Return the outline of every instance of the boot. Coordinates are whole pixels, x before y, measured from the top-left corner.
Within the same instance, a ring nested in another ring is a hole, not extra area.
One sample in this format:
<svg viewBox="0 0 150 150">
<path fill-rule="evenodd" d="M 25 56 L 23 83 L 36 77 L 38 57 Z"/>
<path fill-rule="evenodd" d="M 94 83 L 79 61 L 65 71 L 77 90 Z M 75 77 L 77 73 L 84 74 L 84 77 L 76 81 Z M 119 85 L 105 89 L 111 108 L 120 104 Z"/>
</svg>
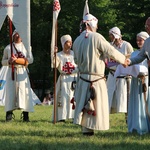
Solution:
<svg viewBox="0 0 150 150">
<path fill-rule="evenodd" d="M 23 114 L 23 118 L 22 116 L 24 122 L 29 122 L 29 116 L 28 112 L 23 111 L 22 114 Z"/>
<path fill-rule="evenodd" d="M 15 118 L 15 117 L 12 111 L 7 111 L 6 114 L 6 121 L 10 121 Z"/>
</svg>

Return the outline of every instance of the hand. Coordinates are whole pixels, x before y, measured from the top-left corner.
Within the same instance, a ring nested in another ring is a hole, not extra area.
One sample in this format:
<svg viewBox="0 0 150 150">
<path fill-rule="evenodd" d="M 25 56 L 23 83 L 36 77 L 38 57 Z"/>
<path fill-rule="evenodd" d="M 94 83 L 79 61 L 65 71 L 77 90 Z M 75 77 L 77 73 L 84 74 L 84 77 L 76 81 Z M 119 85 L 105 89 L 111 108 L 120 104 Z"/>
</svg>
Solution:
<svg viewBox="0 0 150 150">
<path fill-rule="evenodd" d="M 129 66 L 131 62 L 131 60 L 127 58 L 126 60 L 125 58 L 125 61 L 123 65 L 125 68 Z"/>
<path fill-rule="evenodd" d="M 58 47 L 56 45 L 54 48 L 54 52 L 57 53 L 58 51 Z"/>
<path fill-rule="evenodd" d="M 14 54 L 11 58 L 10 56 L 9 63 L 10 64 L 15 64 L 15 62 L 17 59 L 17 58 Z"/>
</svg>

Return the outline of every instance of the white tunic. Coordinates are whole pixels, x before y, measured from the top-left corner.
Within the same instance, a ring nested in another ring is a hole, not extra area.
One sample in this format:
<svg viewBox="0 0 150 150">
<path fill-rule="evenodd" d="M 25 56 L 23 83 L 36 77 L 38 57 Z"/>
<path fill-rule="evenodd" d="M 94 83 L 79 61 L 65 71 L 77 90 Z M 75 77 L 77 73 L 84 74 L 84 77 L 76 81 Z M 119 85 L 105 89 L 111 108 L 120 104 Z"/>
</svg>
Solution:
<svg viewBox="0 0 150 150">
<path fill-rule="evenodd" d="M 104 77 L 105 66 L 104 59 L 104 54 L 110 57 L 123 64 L 125 60 L 125 56 L 123 55 L 107 42 L 103 36 L 98 33 L 88 31 L 88 38 L 85 38 L 86 32 L 87 31 L 85 31 L 81 33 L 79 37 L 77 37 L 73 45 L 73 49 L 75 54 L 75 59 L 77 63 L 79 70 L 80 76 L 85 79 L 91 81 L 98 79 L 101 79 L 93 83 L 93 87 L 94 87 L 96 92 L 96 96 L 94 100 L 93 99 L 93 104 L 95 109 L 96 115 L 89 114 L 83 110 L 86 104 L 90 97 L 89 93 L 90 87 L 90 83 L 85 81 L 81 78 L 78 80 L 75 92 L 75 96 L 76 104 L 74 122 L 76 124 L 78 124 L 89 129 L 101 130 L 105 130 L 109 129 L 109 116 L 108 97 L 107 93 L 106 80 L 102 77 Z"/>
<path fill-rule="evenodd" d="M 123 79 L 124 75 L 121 75 L 119 76 L 123 78 L 121 78 L 117 78 L 117 80 L 110 72 L 108 78 L 107 83 L 108 94 L 109 102 L 109 109 L 110 113 L 118 112 L 122 112 L 126 113 L 127 111 L 127 89 L 128 91 L 127 86 L 127 79 L 124 78 Z M 114 47 L 119 50 L 118 51 L 125 55 L 130 54 L 133 52 L 133 48 L 132 48 L 131 44 L 125 41 L 123 41 L 121 45 L 118 47 L 114 46 Z M 131 81 L 129 78 L 129 85 Z"/>
<path fill-rule="evenodd" d="M 2 64 L 3 66 L 9 66 L 8 71 L 7 70 L 6 79 L 7 83 L 5 89 L 6 87 L 5 106 L 5 111 L 11 111 L 16 109 L 20 109 L 24 111 L 30 112 L 34 112 L 32 100 L 33 102 L 32 95 L 33 91 L 31 90 L 30 83 L 27 71 L 25 66 L 19 65 L 15 65 L 14 72 L 14 80 L 12 80 L 12 70 L 11 65 L 10 67 L 8 63 L 8 60 L 11 56 L 10 44 L 4 49 L 4 52 L 2 60 Z M 33 61 L 33 57 L 29 56 L 23 44 L 23 43 L 16 44 L 14 43 L 16 48 L 24 57 L 28 59 L 29 64 L 31 64 Z M 18 55 L 13 45 L 13 54 L 17 56 Z"/>
<path fill-rule="evenodd" d="M 57 81 L 56 88 L 56 121 L 69 119 L 74 118 L 74 111 L 72 108 L 72 103 L 70 102 L 71 100 L 74 96 L 74 90 L 71 89 L 71 85 L 74 80 L 76 81 L 77 73 L 78 71 L 77 66 L 74 61 L 74 53 L 71 49 L 69 55 L 67 55 L 62 51 L 58 53 L 57 52 L 56 63 L 56 67 L 60 73 L 60 75 Z M 53 116 L 54 118 L 54 113 Z"/>
</svg>

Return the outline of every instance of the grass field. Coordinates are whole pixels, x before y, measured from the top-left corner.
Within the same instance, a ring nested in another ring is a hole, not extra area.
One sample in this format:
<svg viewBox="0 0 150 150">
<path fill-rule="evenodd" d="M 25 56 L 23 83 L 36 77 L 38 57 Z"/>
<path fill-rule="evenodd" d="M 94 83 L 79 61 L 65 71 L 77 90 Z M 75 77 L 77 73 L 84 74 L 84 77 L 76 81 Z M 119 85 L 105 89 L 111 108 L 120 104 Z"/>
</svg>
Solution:
<svg viewBox="0 0 150 150">
<path fill-rule="evenodd" d="M 94 136 L 88 137 L 82 135 L 81 132 L 80 126 L 72 124 L 72 120 L 68 120 L 64 123 L 58 123 L 54 124 L 51 122 L 52 114 L 52 106 L 35 106 L 35 112 L 30 114 L 30 123 L 25 123 L 20 120 L 20 115 L 21 111 L 18 110 L 14 111 L 15 116 L 15 120 L 11 122 L 5 122 L 5 116 L 4 107 L 0 106 L 0 111 L 0 150 L 150 150 L 150 134 L 143 135 L 141 136 L 137 134 L 131 134 L 127 133 L 127 126 L 124 118 L 124 114 L 116 114 L 110 115 L 110 129 L 106 131 L 96 131 Z"/>
</svg>

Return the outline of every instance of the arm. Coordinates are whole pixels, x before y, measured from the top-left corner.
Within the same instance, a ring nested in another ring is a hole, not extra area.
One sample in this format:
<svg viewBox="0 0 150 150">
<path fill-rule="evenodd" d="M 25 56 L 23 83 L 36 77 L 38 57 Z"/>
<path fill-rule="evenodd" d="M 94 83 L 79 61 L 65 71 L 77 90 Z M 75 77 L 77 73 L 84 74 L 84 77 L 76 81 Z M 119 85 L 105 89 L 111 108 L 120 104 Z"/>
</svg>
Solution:
<svg viewBox="0 0 150 150">
<path fill-rule="evenodd" d="M 133 57 L 130 58 L 130 65 L 137 64 L 141 62 L 146 58 L 145 51 L 145 47 L 144 45 L 140 52 L 137 56 Z"/>
<path fill-rule="evenodd" d="M 125 56 L 116 49 L 107 41 L 105 39 L 103 36 L 99 35 L 98 46 L 99 51 L 101 51 L 112 59 L 115 60 L 120 63 L 123 64 L 125 63 Z"/>
<path fill-rule="evenodd" d="M 57 55 L 54 54 L 53 56 L 53 60 L 50 60 L 53 62 L 53 66 L 55 66 L 55 59 L 56 59 L 56 67 L 57 69 L 60 63 L 60 61 L 57 51 L 58 53 L 58 47 L 55 46 L 54 53 L 57 53 L 55 54 Z M 54 57 L 57 56 L 55 57 L 57 58 Z"/>
</svg>

